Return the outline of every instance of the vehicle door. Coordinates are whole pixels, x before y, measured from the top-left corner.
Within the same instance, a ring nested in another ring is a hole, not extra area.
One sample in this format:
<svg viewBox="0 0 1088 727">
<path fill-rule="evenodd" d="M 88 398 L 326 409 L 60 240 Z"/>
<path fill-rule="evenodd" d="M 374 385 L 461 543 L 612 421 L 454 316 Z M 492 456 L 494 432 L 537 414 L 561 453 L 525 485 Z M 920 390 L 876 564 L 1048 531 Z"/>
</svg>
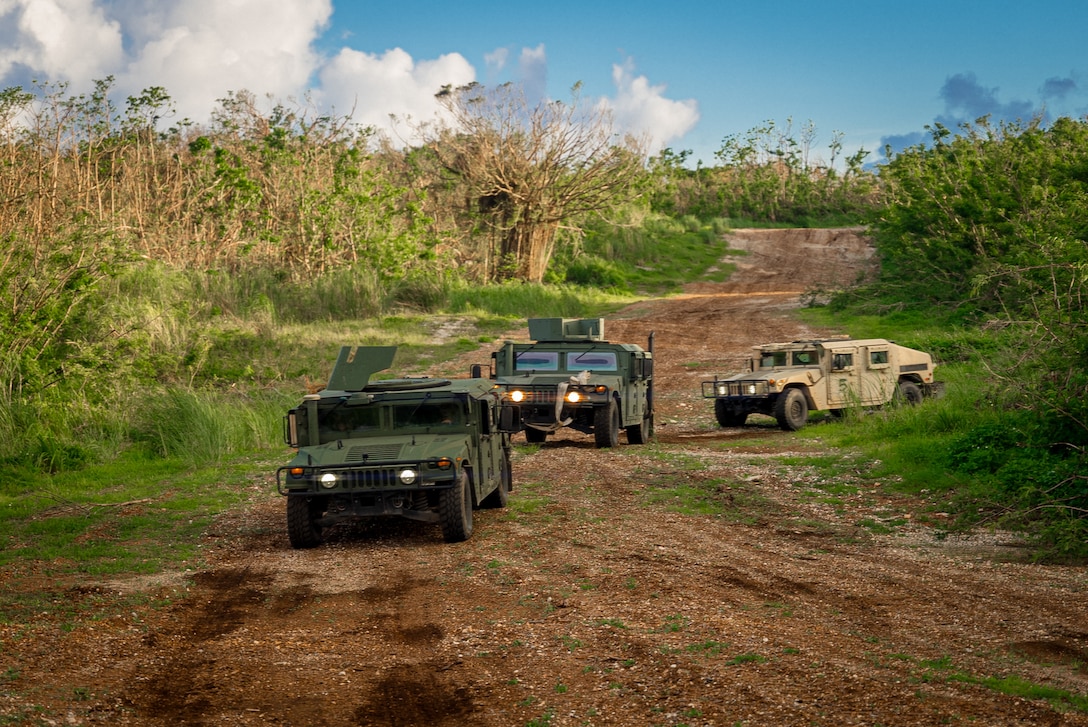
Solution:
<svg viewBox="0 0 1088 727">
<path fill-rule="evenodd" d="M 644 406 L 644 383 L 639 376 L 640 360 L 635 352 L 629 352 L 621 355 L 620 359 L 623 363 L 619 368 L 617 379 L 617 385 L 621 390 L 621 409 L 623 418 L 622 422 L 624 426 L 636 424 L 640 419 Z"/>
<path fill-rule="evenodd" d="M 895 382 L 890 361 L 889 345 L 884 344 L 866 346 L 865 355 L 865 367 L 866 393 L 869 400 L 865 403 L 882 404 L 890 400 L 894 394 L 895 388 Z"/>
<path fill-rule="evenodd" d="M 625 391 L 623 399 L 623 410 L 627 425 L 637 425 L 645 415 L 649 407 L 647 400 L 647 379 L 648 373 L 646 369 L 648 359 L 643 355 L 637 352 L 633 352 L 628 355 L 628 363 L 626 369 L 620 372 L 626 379 Z"/>
<path fill-rule="evenodd" d="M 486 401 L 476 400 L 471 400 L 468 405 L 476 410 L 479 424 L 477 428 L 479 435 L 478 447 L 474 447 L 478 453 L 476 465 L 478 474 L 476 492 L 480 500 L 494 489 L 494 483 L 498 483 L 502 464 L 503 446 L 503 437 L 498 428 L 498 422 L 494 420 L 493 411 Z"/>
<path fill-rule="evenodd" d="M 829 374 L 827 378 L 827 395 L 829 408 L 838 409 L 862 403 L 860 397 L 858 368 L 857 364 L 858 352 L 857 347 L 848 347 L 841 346 L 832 348 L 829 353 Z"/>
</svg>

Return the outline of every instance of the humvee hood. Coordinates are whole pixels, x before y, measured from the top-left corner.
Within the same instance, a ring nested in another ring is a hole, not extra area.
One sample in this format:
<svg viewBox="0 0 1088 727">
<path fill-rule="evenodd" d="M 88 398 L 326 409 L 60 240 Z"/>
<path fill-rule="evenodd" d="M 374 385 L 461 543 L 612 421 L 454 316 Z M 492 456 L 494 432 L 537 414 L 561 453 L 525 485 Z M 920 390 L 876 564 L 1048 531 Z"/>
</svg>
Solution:
<svg viewBox="0 0 1088 727">
<path fill-rule="evenodd" d="M 806 377 L 810 383 L 815 383 L 823 377 L 823 373 L 818 367 L 785 367 L 738 374 L 721 380 L 730 381 L 751 381 L 755 380 L 762 381 L 788 379 L 795 382 L 801 377 Z"/>
<path fill-rule="evenodd" d="M 388 437 L 344 438 L 320 445 L 307 447 L 296 456 L 296 462 L 309 466 L 354 465 L 379 465 L 383 463 L 423 461 L 440 457 L 455 459 L 468 457 L 467 433 L 460 430 L 452 433 L 419 433 L 412 435 L 400 434 Z"/>
</svg>

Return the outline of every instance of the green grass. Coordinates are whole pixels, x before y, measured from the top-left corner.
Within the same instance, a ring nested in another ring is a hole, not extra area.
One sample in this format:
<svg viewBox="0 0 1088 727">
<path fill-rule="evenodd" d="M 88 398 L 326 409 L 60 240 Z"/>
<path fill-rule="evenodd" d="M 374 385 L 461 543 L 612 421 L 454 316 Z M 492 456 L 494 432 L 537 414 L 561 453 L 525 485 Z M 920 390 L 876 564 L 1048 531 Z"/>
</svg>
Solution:
<svg viewBox="0 0 1088 727">
<path fill-rule="evenodd" d="M 0 498 L 0 528 L 6 533 L 0 540 L 0 567 L 28 561 L 41 562 L 57 575 L 76 574 L 106 575 L 155 572 L 184 563 L 196 564 L 198 539 L 216 516 L 244 501 L 255 467 L 269 468 L 279 450 L 272 449 L 224 464 L 197 466 L 182 458 L 155 459 L 127 458 L 79 471 L 37 476 L 15 494 L 8 489 Z"/>
<path fill-rule="evenodd" d="M 936 683 L 957 682 L 982 686 L 999 693 L 1024 699 L 1047 701 L 1057 712 L 1070 711 L 1080 713 L 1088 713 L 1088 695 L 1078 693 L 1048 685 L 1035 683 L 1014 674 L 998 677 L 973 675 L 956 668 L 950 656 L 944 656 L 933 660 L 918 660 L 917 665 L 922 668 L 914 673 L 914 678 L 923 683 L 938 682 Z"/>
<path fill-rule="evenodd" d="M 573 283 L 632 293 L 662 294 L 676 291 L 685 282 L 692 279 L 692 271 L 700 271 L 702 280 L 724 281 L 735 267 L 721 260 L 729 253 L 724 236 L 729 227 L 723 220 L 705 222 L 692 218 L 675 219 L 632 212 L 630 224 L 599 226 L 587 226 L 584 239 L 580 244 L 567 247 L 557 255 L 548 277 L 551 282 Z"/>
</svg>

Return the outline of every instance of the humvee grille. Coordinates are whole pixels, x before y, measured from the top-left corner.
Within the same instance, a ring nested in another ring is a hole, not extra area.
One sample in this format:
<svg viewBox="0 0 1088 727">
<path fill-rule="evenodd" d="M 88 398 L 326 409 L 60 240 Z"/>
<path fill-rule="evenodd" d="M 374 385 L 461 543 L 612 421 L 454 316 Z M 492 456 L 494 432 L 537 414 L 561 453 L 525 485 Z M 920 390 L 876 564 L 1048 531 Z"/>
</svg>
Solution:
<svg viewBox="0 0 1088 727">
<path fill-rule="evenodd" d="M 519 403 L 526 404 L 553 404 L 556 400 L 557 389 L 554 387 L 536 389 L 526 388 L 518 388 L 517 390 L 521 391 L 525 394 L 525 398 Z M 504 394 L 504 400 L 511 401 L 509 391 Z"/>
<path fill-rule="evenodd" d="M 378 488 L 392 486 L 401 486 L 398 478 L 401 468 L 385 468 L 355 468 L 344 470 L 322 470 L 335 473 L 343 486 L 355 488 Z"/>
<path fill-rule="evenodd" d="M 350 462 L 385 461 L 398 459 L 401 451 L 403 447 L 403 443 L 390 443 L 392 444 L 370 445 L 354 446 L 350 448 L 345 457 L 345 461 Z"/>
</svg>

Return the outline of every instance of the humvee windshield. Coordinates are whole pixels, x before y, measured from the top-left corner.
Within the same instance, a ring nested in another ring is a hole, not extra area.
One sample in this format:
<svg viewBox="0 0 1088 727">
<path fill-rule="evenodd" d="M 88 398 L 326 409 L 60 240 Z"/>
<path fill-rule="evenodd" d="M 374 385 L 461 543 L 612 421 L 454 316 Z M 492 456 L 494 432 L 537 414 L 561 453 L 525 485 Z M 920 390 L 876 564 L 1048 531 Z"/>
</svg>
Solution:
<svg viewBox="0 0 1088 727">
<path fill-rule="evenodd" d="M 818 356 L 816 351 L 812 350 L 805 350 L 803 351 L 796 351 L 792 352 L 792 364 L 795 366 L 806 366 L 818 364 Z"/>
<path fill-rule="evenodd" d="M 786 366 L 788 361 L 790 366 L 810 366 L 818 364 L 818 353 L 814 350 L 788 351 L 773 351 L 763 352 L 760 365 L 761 368 L 765 368 L 782 367 Z"/>
<path fill-rule="evenodd" d="M 783 351 L 778 352 L 763 352 L 760 365 L 761 368 L 770 368 L 778 366 L 785 366 L 787 361 L 787 353 Z"/>
<path fill-rule="evenodd" d="M 617 371 L 617 365 L 616 352 L 602 351 L 598 352 L 567 352 L 566 365 L 568 371 L 580 371 L 584 370 L 599 371 Z"/>
<path fill-rule="evenodd" d="M 559 354 L 556 352 L 538 351 L 523 351 L 516 355 L 515 366 L 515 371 L 557 371 L 559 367 Z"/>
<path fill-rule="evenodd" d="M 567 352 L 562 359 L 560 352 L 531 350 L 516 354 L 515 371 L 560 371 L 562 363 L 566 371 L 577 372 L 588 370 L 593 371 L 616 371 L 618 367 L 616 353 L 612 351 L 589 351 Z"/>
<path fill-rule="evenodd" d="M 326 411 L 319 412 L 318 418 L 321 441 L 325 442 L 349 437 L 362 436 L 365 432 L 379 429 L 381 425 L 380 420 L 380 412 L 378 407 L 347 407 L 339 406 Z"/>
<path fill-rule="evenodd" d="M 446 426 L 460 425 L 463 421 L 462 413 L 459 406 L 450 402 L 443 403 L 428 403 L 424 404 L 414 403 L 399 404 L 393 407 L 394 428 L 398 429 L 418 427 Z"/>
</svg>

